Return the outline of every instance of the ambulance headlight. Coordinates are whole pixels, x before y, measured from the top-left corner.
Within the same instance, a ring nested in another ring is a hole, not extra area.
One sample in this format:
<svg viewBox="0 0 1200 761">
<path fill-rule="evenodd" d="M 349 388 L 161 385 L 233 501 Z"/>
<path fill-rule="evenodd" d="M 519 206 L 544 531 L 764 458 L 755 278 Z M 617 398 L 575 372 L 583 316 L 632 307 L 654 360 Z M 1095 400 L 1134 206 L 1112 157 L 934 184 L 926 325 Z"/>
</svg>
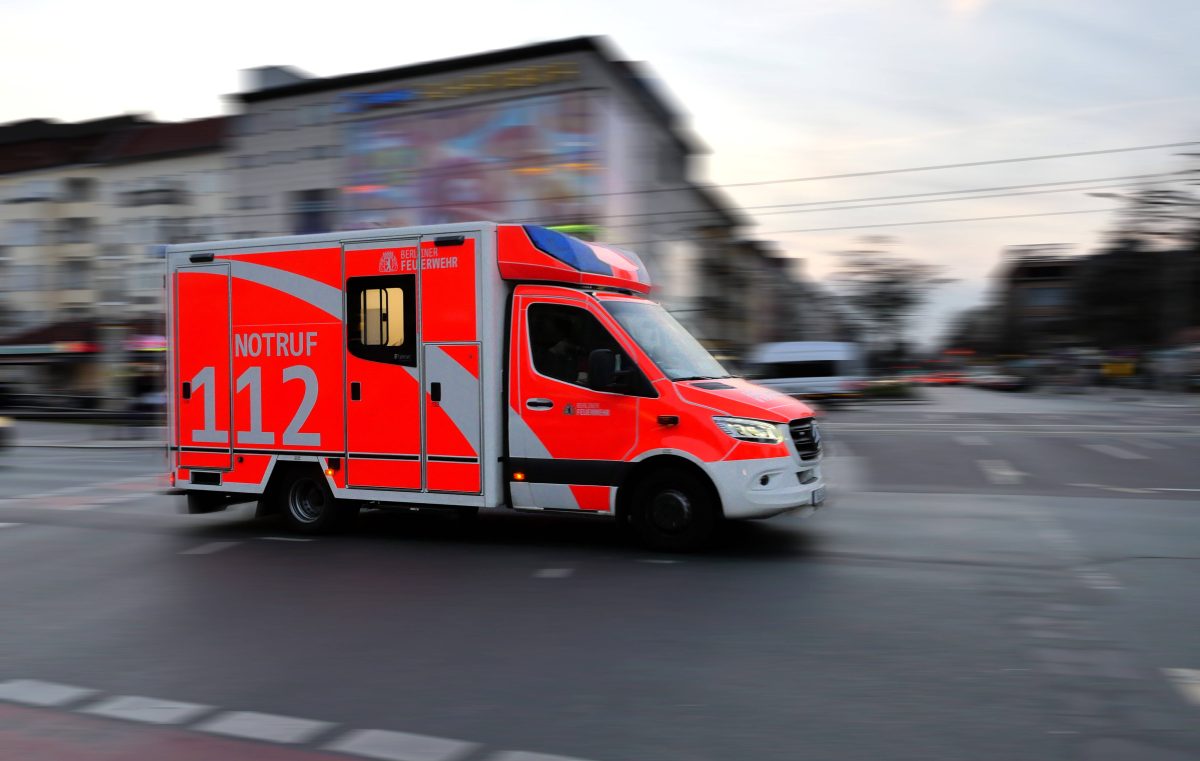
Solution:
<svg viewBox="0 0 1200 761">
<path fill-rule="evenodd" d="M 714 417 L 714 421 L 721 430 L 734 439 L 758 443 L 775 444 L 783 443 L 784 439 L 783 435 L 778 424 L 760 420 L 731 417 Z"/>
</svg>

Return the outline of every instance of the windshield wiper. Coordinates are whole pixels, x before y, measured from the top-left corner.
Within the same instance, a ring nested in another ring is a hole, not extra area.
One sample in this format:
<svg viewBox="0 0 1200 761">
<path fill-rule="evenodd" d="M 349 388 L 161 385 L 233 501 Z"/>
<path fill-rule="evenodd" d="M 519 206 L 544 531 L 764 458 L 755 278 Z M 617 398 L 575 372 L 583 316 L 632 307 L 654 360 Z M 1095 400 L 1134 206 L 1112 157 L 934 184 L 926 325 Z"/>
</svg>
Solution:
<svg viewBox="0 0 1200 761">
<path fill-rule="evenodd" d="M 671 379 L 676 382 L 704 380 L 715 380 L 731 378 L 734 377 L 731 375 L 726 375 L 722 376 L 690 376 L 675 378 Z"/>
</svg>

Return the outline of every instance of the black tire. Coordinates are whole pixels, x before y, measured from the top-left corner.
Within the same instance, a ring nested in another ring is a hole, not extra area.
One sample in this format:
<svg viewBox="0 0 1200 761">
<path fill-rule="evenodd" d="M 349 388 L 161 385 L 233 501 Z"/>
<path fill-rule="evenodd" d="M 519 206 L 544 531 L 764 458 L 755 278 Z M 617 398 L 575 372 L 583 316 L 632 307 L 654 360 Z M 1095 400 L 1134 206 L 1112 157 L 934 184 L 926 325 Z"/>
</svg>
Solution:
<svg viewBox="0 0 1200 761">
<path fill-rule="evenodd" d="M 358 512 L 356 503 L 341 503 L 334 498 L 323 475 L 317 469 L 297 469 L 290 472 L 276 490 L 276 508 L 287 526 L 298 533 L 311 534 L 329 533 L 346 525 Z"/>
<path fill-rule="evenodd" d="M 664 469 L 647 476 L 636 488 L 630 509 L 630 522 L 639 541 L 649 548 L 674 552 L 686 552 L 700 550 L 710 545 L 722 518 L 717 498 L 708 485 L 691 473 L 678 469 Z"/>
</svg>

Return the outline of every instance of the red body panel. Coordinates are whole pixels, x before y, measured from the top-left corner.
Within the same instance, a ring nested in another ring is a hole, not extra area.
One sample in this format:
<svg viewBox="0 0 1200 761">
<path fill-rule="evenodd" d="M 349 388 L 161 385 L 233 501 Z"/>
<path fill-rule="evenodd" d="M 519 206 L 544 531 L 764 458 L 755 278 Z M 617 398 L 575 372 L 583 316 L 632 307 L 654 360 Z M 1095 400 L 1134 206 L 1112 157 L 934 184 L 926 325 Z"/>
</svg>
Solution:
<svg viewBox="0 0 1200 761">
<path fill-rule="evenodd" d="M 232 427 L 230 400 L 233 380 L 230 363 L 230 283 L 228 265 L 207 264 L 180 269 L 176 274 L 175 286 L 177 325 L 176 333 L 175 374 L 179 382 L 174 390 L 175 428 L 174 442 L 181 450 L 181 464 L 228 470 L 232 464 L 230 431 Z M 185 399 L 184 384 L 190 389 Z M 208 450 L 187 452 L 187 448 Z"/>
<path fill-rule="evenodd" d="M 421 391 L 418 368 L 373 361 L 345 352 L 347 374 L 345 395 L 347 476 L 350 486 L 414 490 L 422 489 L 421 466 Z M 413 238 L 347 249 L 344 253 L 345 279 L 393 274 L 407 274 L 416 271 L 417 240 Z M 358 384 L 360 398 L 354 401 L 350 390 L 351 384 Z M 422 295 L 418 277 L 418 299 Z M 396 455 L 412 459 L 394 459 Z"/>
<path fill-rule="evenodd" d="M 430 240 L 421 243 L 421 288 L 423 292 L 421 302 L 421 333 L 423 342 L 467 341 L 472 342 L 477 340 L 478 309 L 477 304 L 476 241 L 468 237 L 462 245 L 439 248 Z"/>
</svg>

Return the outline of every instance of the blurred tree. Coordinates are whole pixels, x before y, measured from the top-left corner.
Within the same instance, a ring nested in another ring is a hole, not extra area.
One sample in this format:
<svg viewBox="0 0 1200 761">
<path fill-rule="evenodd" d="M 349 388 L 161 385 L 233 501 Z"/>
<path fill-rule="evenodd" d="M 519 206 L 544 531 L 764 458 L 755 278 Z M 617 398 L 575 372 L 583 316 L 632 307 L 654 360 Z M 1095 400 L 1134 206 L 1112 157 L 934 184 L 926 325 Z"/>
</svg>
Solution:
<svg viewBox="0 0 1200 761">
<path fill-rule="evenodd" d="M 949 320 L 948 327 L 942 339 L 942 347 L 946 350 L 969 350 L 978 356 L 990 356 L 996 354 L 999 348 L 998 333 L 1000 318 L 998 307 L 990 305 L 983 305 L 962 309 Z"/>
<path fill-rule="evenodd" d="M 1097 345 L 1111 347 L 1171 345 L 1191 328 L 1200 325 L 1200 165 L 1180 172 L 1174 180 L 1125 194 L 1097 194 L 1123 201 L 1118 220 L 1102 248 L 1084 267 L 1076 292 L 1076 303 L 1081 314 L 1086 315 L 1085 328 Z M 1200 154 L 1189 154 L 1189 158 L 1200 159 Z"/>
<path fill-rule="evenodd" d="M 895 239 L 885 236 L 869 236 L 860 240 L 860 247 L 838 253 L 841 263 L 831 280 L 848 306 L 852 308 L 866 329 L 864 337 L 875 353 L 889 356 L 889 361 L 903 361 L 901 355 L 907 348 L 905 341 L 912 317 L 924 305 L 933 289 L 952 280 L 941 276 L 945 268 L 904 257 L 889 249 L 895 245 Z"/>
</svg>

